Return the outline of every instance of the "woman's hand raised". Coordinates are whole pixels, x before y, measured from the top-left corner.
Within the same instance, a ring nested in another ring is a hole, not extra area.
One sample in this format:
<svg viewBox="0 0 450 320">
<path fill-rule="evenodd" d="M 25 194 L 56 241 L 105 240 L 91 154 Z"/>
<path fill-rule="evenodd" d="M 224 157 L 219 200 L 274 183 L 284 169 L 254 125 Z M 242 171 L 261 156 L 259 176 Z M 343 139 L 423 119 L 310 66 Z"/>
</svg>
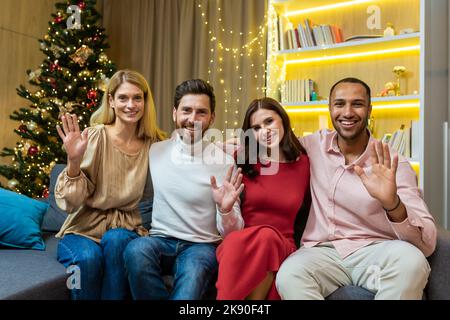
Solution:
<svg viewBox="0 0 450 320">
<path fill-rule="evenodd" d="M 73 115 L 67 113 L 61 117 L 62 125 L 62 129 L 58 124 L 56 128 L 58 133 L 61 138 L 68 157 L 67 161 L 68 163 L 69 176 L 75 176 L 79 174 L 79 168 L 85 152 L 87 148 L 88 138 L 88 134 L 87 127 L 81 134 L 79 128 L 77 116 Z"/>
</svg>

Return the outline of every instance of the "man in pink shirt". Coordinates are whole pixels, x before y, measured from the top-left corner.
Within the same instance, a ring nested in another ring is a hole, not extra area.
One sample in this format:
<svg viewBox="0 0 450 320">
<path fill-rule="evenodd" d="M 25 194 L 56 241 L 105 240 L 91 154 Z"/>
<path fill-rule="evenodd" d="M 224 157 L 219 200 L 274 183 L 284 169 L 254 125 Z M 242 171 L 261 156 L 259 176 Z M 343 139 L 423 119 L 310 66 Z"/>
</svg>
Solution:
<svg viewBox="0 0 450 320">
<path fill-rule="evenodd" d="M 374 293 L 376 299 L 421 299 L 428 279 L 430 268 L 426 258 L 434 251 L 436 244 L 436 229 L 433 217 L 429 212 L 418 187 L 415 173 L 407 160 L 391 151 L 388 146 L 376 140 L 366 127 L 371 114 L 370 89 L 363 81 L 353 78 L 346 78 L 338 82 L 331 88 L 329 108 L 334 130 L 322 130 L 301 139 L 310 159 L 311 167 L 311 188 L 312 202 L 308 220 L 302 239 L 302 247 L 285 260 L 277 274 L 276 285 L 282 299 L 323 299 L 342 286 L 349 285 L 360 286 Z"/>
</svg>

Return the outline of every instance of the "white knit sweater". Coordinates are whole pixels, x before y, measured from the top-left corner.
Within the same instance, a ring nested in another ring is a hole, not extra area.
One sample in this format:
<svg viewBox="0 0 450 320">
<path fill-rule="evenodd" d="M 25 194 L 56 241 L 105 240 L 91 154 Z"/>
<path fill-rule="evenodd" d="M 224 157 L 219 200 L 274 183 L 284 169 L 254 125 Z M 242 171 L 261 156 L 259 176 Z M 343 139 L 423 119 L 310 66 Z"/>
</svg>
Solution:
<svg viewBox="0 0 450 320">
<path fill-rule="evenodd" d="M 171 139 L 151 145 L 149 156 L 150 158 L 149 164 L 154 190 L 151 236 L 157 236 L 170 237 L 198 243 L 217 243 L 230 232 L 242 229 L 244 225 L 238 201 L 234 204 L 232 211 L 224 215 L 220 213 L 213 199 L 210 181 L 211 175 L 216 177 L 218 186 L 220 186 L 230 165 L 236 167 L 233 159 L 214 144 L 203 141 L 199 141 L 192 146 L 183 142 L 177 134 Z"/>
</svg>

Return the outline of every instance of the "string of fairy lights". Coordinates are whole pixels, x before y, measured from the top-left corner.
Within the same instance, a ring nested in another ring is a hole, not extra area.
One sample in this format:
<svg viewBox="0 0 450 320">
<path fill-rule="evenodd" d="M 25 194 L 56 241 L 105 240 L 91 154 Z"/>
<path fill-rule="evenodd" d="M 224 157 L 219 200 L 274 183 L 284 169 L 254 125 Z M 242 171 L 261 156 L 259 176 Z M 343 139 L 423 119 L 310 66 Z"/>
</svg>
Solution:
<svg viewBox="0 0 450 320">
<path fill-rule="evenodd" d="M 252 78 L 257 79 L 262 76 L 262 85 L 256 85 L 257 96 L 265 96 L 266 90 L 265 82 L 266 76 L 266 61 L 260 64 L 255 63 L 255 56 L 266 56 L 265 42 L 267 23 L 267 15 L 264 16 L 263 23 L 257 27 L 255 32 L 250 31 L 247 33 L 240 31 L 233 30 L 224 26 L 224 14 L 222 8 L 221 1 L 217 1 L 216 10 L 216 18 L 214 24 L 209 22 L 207 11 L 212 8 L 211 1 L 208 6 L 198 3 L 197 8 L 200 12 L 203 25 L 208 31 L 210 47 L 208 71 L 208 82 L 212 82 L 215 77 L 217 79 L 215 91 L 223 90 L 223 102 L 225 114 L 224 123 L 224 128 L 229 129 L 231 128 L 236 129 L 240 124 L 240 111 L 247 107 L 242 105 L 244 96 L 243 83 L 244 77 L 241 68 L 245 59 L 249 59 L 248 65 L 251 71 L 247 76 L 247 81 Z M 225 44 L 225 36 L 237 37 L 241 37 L 240 46 L 233 47 Z M 233 70 L 235 73 L 231 76 L 226 73 L 224 65 L 226 62 L 233 66 Z M 244 39 L 250 39 L 247 41 L 241 41 Z"/>
</svg>

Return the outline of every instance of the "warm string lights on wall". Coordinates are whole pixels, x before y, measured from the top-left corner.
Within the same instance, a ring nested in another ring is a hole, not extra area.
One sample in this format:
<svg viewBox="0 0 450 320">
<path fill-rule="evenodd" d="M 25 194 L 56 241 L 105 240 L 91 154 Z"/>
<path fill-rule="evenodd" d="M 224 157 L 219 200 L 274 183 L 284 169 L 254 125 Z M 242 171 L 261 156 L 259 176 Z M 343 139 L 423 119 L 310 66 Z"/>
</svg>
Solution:
<svg viewBox="0 0 450 320">
<path fill-rule="evenodd" d="M 214 81 L 216 91 L 223 90 L 223 105 L 225 113 L 223 129 L 235 129 L 239 127 L 241 123 L 240 110 L 247 108 L 243 104 L 249 99 L 243 89 L 243 81 L 249 81 L 262 77 L 262 81 L 256 81 L 262 84 L 257 86 L 256 90 L 258 97 L 265 96 L 266 92 L 265 82 L 266 76 L 266 63 L 265 58 L 266 54 L 265 45 L 265 41 L 267 22 L 267 15 L 264 16 L 264 23 L 256 28 L 256 32 L 251 31 L 247 33 L 230 29 L 224 26 L 224 15 L 222 7 L 219 0 L 215 9 L 217 18 L 213 26 L 208 20 L 207 10 L 212 8 L 211 4 L 207 9 L 206 6 L 199 3 L 197 7 L 201 15 L 203 25 L 207 28 L 210 39 L 210 46 L 208 72 L 208 82 Z M 225 41 L 225 37 L 239 37 L 249 40 L 238 46 L 228 46 Z M 247 59 L 250 72 L 245 74 L 242 68 L 244 59 Z M 230 69 L 225 70 L 225 64 L 232 66 L 233 75 L 229 75 L 225 72 L 230 72 Z M 256 63 L 258 55 L 264 57 L 264 62 L 260 64 Z"/>
</svg>

